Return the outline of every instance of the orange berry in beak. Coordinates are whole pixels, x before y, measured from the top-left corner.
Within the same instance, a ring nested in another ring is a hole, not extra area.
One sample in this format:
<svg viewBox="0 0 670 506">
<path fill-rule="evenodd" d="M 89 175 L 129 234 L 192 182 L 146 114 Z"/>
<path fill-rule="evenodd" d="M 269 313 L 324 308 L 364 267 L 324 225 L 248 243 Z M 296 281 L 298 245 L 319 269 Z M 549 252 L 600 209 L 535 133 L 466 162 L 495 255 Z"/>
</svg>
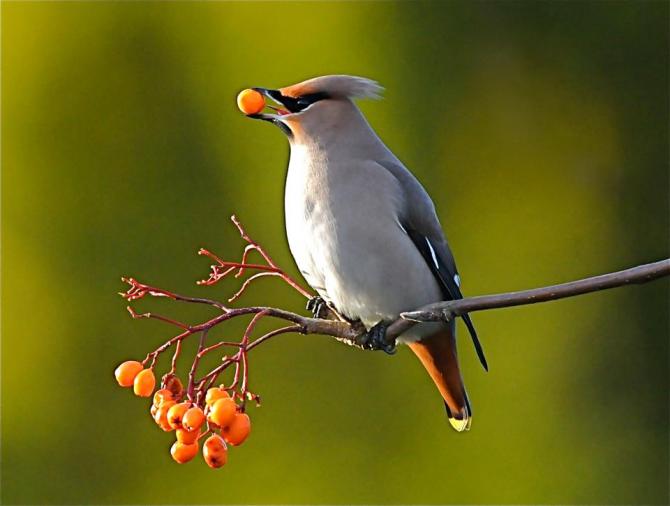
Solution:
<svg viewBox="0 0 670 506">
<path fill-rule="evenodd" d="M 265 106 L 265 99 L 261 93 L 252 89 L 245 89 L 238 94 L 237 101 L 238 108 L 246 115 L 256 114 L 261 112 Z"/>
</svg>

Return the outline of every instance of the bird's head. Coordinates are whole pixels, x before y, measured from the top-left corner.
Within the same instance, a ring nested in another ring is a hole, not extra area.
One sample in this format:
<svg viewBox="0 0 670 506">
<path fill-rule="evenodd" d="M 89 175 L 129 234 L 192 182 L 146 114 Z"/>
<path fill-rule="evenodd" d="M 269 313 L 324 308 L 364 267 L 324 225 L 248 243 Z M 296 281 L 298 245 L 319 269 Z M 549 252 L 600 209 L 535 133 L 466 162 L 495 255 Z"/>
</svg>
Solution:
<svg viewBox="0 0 670 506">
<path fill-rule="evenodd" d="M 251 118 L 264 120 L 274 123 L 284 131 L 292 142 L 298 142 L 307 137 L 312 137 L 345 125 L 357 115 L 358 111 L 353 103 L 353 99 L 378 98 L 384 89 L 375 82 L 366 78 L 343 75 L 330 75 L 311 79 L 279 89 L 252 88 L 257 92 L 272 100 L 276 105 L 266 105 L 274 112 L 268 113 L 259 111 L 252 114 L 246 114 Z"/>
</svg>

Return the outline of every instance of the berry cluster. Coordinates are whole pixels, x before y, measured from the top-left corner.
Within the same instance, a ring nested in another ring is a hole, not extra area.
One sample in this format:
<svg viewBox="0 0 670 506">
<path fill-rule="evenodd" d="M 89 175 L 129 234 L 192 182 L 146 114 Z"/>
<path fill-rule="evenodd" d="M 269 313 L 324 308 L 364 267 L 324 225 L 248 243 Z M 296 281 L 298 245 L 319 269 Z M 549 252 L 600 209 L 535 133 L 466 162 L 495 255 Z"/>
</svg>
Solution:
<svg viewBox="0 0 670 506">
<path fill-rule="evenodd" d="M 130 286 L 120 294 L 128 303 L 152 296 L 177 302 L 209 306 L 216 314 L 197 324 L 181 321 L 166 315 L 153 312 L 138 312 L 131 306 L 126 307 L 133 319 L 154 319 L 179 329 L 178 333 L 150 352 L 142 362 L 128 360 L 117 367 L 115 374 L 117 382 L 124 387 L 132 387 L 136 396 L 147 397 L 154 396 L 151 414 L 157 425 L 164 431 L 176 431 L 176 440 L 171 449 L 172 458 L 179 463 L 189 462 L 198 453 L 202 438 L 202 450 L 205 461 L 212 468 L 222 467 L 227 461 L 228 445 L 236 446 L 242 444 L 250 433 L 250 419 L 245 413 L 247 401 L 260 405 L 260 396 L 250 390 L 248 353 L 270 339 L 283 334 L 307 332 L 299 315 L 263 306 L 234 308 L 225 303 L 208 298 L 187 296 L 140 282 L 136 279 L 123 277 L 122 281 Z M 253 272 L 229 299 L 228 304 L 240 298 L 250 284 L 263 277 L 276 277 L 308 299 L 312 296 L 275 263 L 263 248 L 248 235 L 234 215 L 232 220 L 245 244 L 240 261 L 226 261 L 202 247 L 197 253 L 214 261 L 208 278 L 197 282 L 198 285 L 213 286 L 228 277 L 240 278 L 246 273 Z M 184 341 L 199 335 L 197 350 L 192 358 L 186 384 L 182 385 L 176 373 Z M 238 320 L 251 317 L 240 340 L 218 340 L 210 331 L 234 319 Z M 272 329 L 252 339 L 258 322 L 266 317 L 289 321 L 290 325 Z M 173 351 L 171 366 L 158 385 L 154 372 L 158 361 L 168 349 Z M 215 352 L 223 352 L 221 359 L 212 369 L 202 372 L 201 361 L 204 357 Z M 232 372 L 229 383 L 222 384 L 220 377 L 228 372 Z M 249 259 L 252 254 L 261 256 L 261 263 L 255 263 Z"/>
<path fill-rule="evenodd" d="M 121 387 L 132 387 L 136 396 L 149 397 L 153 394 L 153 402 L 150 412 L 157 425 L 165 432 L 176 431 L 176 440 L 171 448 L 172 459 L 181 464 L 192 460 L 198 452 L 200 440 L 208 435 L 203 444 L 203 458 L 210 468 L 219 468 L 226 464 L 227 460 L 228 445 L 237 446 L 241 445 L 249 435 L 251 427 L 248 415 L 243 412 L 243 404 L 239 406 L 226 389 L 218 387 L 209 388 L 200 404 L 187 398 L 181 382 L 175 374 L 169 374 L 164 377 L 160 389 L 154 393 L 156 382 L 152 368 L 145 369 L 141 363 L 136 361 L 126 361 L 119 365 L 115 371 L 115 378 Z"/>
</svg>

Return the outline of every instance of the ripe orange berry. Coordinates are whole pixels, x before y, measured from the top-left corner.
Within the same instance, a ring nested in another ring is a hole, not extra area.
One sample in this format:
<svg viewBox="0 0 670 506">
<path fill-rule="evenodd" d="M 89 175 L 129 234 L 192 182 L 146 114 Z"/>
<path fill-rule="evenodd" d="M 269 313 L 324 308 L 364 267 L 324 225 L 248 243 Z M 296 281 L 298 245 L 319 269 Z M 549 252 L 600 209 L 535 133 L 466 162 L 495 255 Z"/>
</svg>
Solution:
<svg viewBox="0 0 670 506">
<path fill-rule="evenodd" d="M 220 398 L 211 407 L 208 417 L 209 421 L 221 427 L 225 426 L 232 422 L 235 416 L 237 410 L 237 406 L 231 398 Z"/>
<path fill-rule="evenodd" d="M 134 391 L 135 395 L 142 397 L 150 397 L 155 387 L 155 378 L 153 373 L 151 369 L 144 369 L 137 374 L 134 379 Z"/>
<path fill-rule="evenodd" d="M 159 407 L 165 402 L 174 400 L 173 395 L 171 391 L 167 389 L 161 389 L 156 391 L 153 398 L 153 404 Z"/>
<path fill-rule="evenodd" d="M 183 417 L 187 410 L 191 407 L 191 403 L 187 402 L 183 402 L 181 403 L 172 405 L 169 410 L 167 414 L 167 420 L 170 426 L 175 429 L 178 429 L 182 427 L 182 423 Z"/>
<path fill-rule="evenodd" d="M 116 368 L 115 373 L 115 377 L 119 385 L 123 387 L 128 387 L 133 386 L 134 381 L 139 372 L 142 371 L 143 367 L 141 363 L 137 361 L 125 361 Z"/>
<path fill-rule="evenodd" d="M 159 407 L 154 417 L 154 419 L 161 429 L 165 431 L 170 431 L 174 429 L 168 422 L 168 415 L 169 411 L 176 403 L 173 401 L 166 401 Z"/>
<path fill-rule="evenodd" d="M 238 446 L 242 444 L 250 434 L 250 420 L 247 414 L 243 413 L 238 413 L 231 424 L 222 429 L 222 434 L 227 442 L 234 446 Z"/>
<path fill-rule="evenodd" d="M 176 437 L 178 442 L 185 444 L 191 444 L 197 441 L 201 433 L 200 429 L 196 430 L 190 432 L 182 428 L 176 429 Z"/>
<path fill-rule="evenodd" d="M 230 396 L 226 390 L 220 388 L 214 387 L 216 388 L 211 388 L 207 390 L 206 397 L 206 403 L 208 406 L 214 404 L 218 399 L 225 398 L 229 398 Z"/>
<path fill-rule="evenodd" d="M 261 93 L 252 89 L 245 89 L 238 94 L 237 101 L 238 108 L 246 115 L 255 114 L 259 113 L 265 106 L 265 99 Z"/>
<path fill-rule="evenodd" d="M 208 466 L 212 468 L 219 468 L 225 465 L 227 461 L 227 448 L 225 442 L 220 436 L 215 434 L 209 437 L 205 442 L 203 446 L 203 457 Z"/>
<path fill-rule="evenodd" d="M 172 445 L 171 450 L 171 454 L 173 459 L 177 462 L 181 464 L 185 463 L 193 459 L 198 452 L 199 447 L 197 442 L 190 444 L 184 444 L 177 441 Z"/>
<path fill-rule="evenodd" d="M 192 407 L 185 412 L 182 418 L 182 427 L 188 431 L 192 431 L 200 428 L 205 420 L 203 410 L 196 406 Z"/>
</svg>

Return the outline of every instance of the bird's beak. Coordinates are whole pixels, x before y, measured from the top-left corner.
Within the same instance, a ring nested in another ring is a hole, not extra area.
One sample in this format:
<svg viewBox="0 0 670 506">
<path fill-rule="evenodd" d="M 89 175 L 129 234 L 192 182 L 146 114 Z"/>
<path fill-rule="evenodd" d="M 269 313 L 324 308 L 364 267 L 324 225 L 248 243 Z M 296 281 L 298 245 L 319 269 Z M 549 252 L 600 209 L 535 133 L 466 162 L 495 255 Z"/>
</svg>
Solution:
<svg viewBox="0 0 670 506">
<path fill-rule="evenodd" d="M 292 114 L 287 108 L 287 102 L 292 98 L 283 96 L 279 90 L 256 87 L 252 90 L 254 90 L 269 98 L 279 106 L 266 105 L 266 107 L 276 112 L 273 113 L 257 113 L 248 115 L 248 117 L 255 119 L 259 119 L 272 122 L 277 123 L 282 116 Z"/>
<path fill-rule="evenodd" d="M 259 113 L 246 115 L 253 119 L 258 119 L 270 122 L 279 127 L 289 138 L 293 136 L 293 132 L 287 123 L 283 119 L 293 114 L 290 109 L 293 98 L 284 96 L 279 90 L 269 89 L 257 87 L 253 89 L 267 97 L 280 106 L 279 107 L 266 104 L 266 107 L 274 111 L 274 113 Z"/>
</svg>

